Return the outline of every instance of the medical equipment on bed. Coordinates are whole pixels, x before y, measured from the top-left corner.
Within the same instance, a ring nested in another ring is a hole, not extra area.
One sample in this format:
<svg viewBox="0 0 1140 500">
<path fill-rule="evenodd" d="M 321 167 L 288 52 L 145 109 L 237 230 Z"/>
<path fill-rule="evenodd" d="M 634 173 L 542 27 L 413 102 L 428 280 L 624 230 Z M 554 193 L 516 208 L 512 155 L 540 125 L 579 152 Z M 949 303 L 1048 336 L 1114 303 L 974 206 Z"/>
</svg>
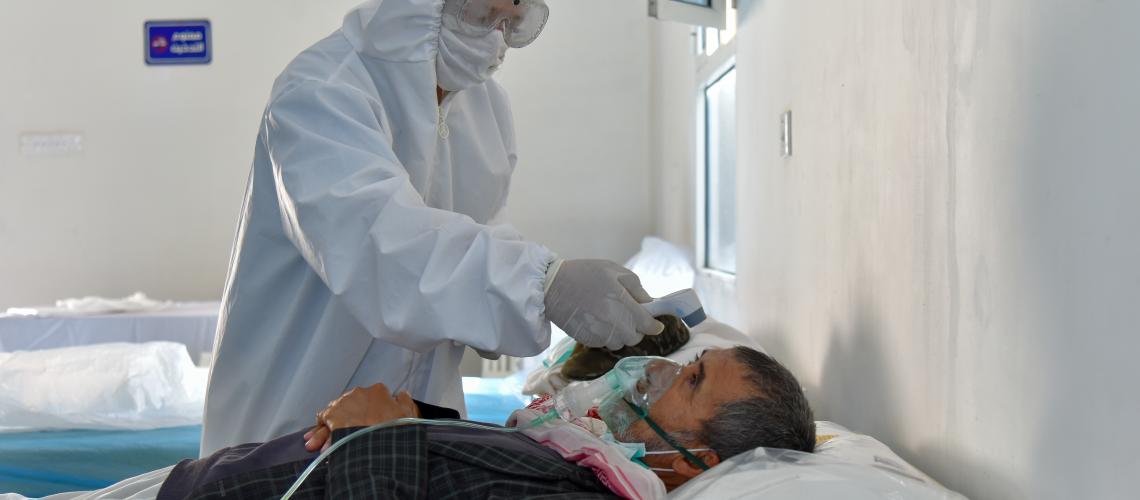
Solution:
<svg viewBox="0 0 1140 500">
<path fill-rule="evenodd" d="M 644 420 L 653 431 L 680 454 L 704 471 L 710 469 L 700 458 L 694 455 L 655 423 L 649 416 L 649 408 L 668 391 L 682 371 L 681 363 L 665 358 L 645 356 L 623 358 L 618 361 L 614 368 L 598 379 L 572 383 L 554 395 L 554 406 L 548 413 L 529 422 L 527 427 L 537 426 L 559 417 L 569 422 L 586 416 L 593 407 L 614 436 L 626 436 L 630 427 L 639 420 Z"/>
<path fill-rule="evenodd" d="M 607 424 L 615 434 L 622 434 L 632 421 L 620 417 L 628 413 L 624 407 L 614 404 L 624 399 L 646 411 L 669 389 L 681 370 L 681 364 L 666 358 L 654 357 L 628 357 L 618 361 L 612 370 L 597 379 L 572 383 L 554 395 L 554 409 L 540 420 L 545 421 L 558 417 L 568 421 L 583 417 L 593 408 L 598 408 Z M 604 410 L 614 410 L 612 424 Z"/>
<path fill-rule="evenodd" d="M 707 318 L 700 299 L 692 288 L 687 288 L 672 293 L 663 297 L 655 299 L 651 302 L 642 306 L 654 316 L 670 315 L 679 317 L 690 328 L 697 326 Z"/>
</svg>

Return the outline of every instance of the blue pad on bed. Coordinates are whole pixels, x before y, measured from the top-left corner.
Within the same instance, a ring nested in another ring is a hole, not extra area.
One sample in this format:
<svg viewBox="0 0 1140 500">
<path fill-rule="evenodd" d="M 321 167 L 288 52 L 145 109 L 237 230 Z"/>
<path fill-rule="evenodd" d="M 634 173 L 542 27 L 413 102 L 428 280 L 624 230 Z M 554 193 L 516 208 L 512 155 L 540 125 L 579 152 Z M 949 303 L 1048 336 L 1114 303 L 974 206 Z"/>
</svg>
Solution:
<svg viewBox="0 0 1140 500">
<path fill-rule="evenodd" d="M 142 431 L 99 431 L 85 430 L 18 433 L 0 433 L 0 492 L 16 492 L 29 497 L 37 497 L 68 491 L 100 489 L 126 478 L 172 465 L 185 458 L 197 458 L 202 426 L 188 426 Z"/>
<path fill-rule="evenodd" d="M 521 394 L 521 386 L 519 382 L 510 378 L 485 378 L 463 377 L 464 396 L 468 420 L 503 425 L 513 411 L 526 406 L 532 398 Z"/>
</svg>

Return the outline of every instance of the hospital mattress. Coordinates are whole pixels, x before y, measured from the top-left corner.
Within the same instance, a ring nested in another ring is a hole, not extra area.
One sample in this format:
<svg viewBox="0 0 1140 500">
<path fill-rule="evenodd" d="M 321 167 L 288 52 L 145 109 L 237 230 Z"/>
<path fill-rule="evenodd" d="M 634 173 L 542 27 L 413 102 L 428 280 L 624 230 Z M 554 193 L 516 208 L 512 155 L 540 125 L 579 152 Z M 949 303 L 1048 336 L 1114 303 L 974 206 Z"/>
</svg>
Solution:
<svg viewBox="0 0 1140 500">
<path fill-rule="evenodd" d="M 0 433 L 0 492 L 16 492 L 29 497 L 37 497 L 67 491 L 100 489 L 126 478 L 172 465 L 185 458 L 197 457 L 201 430 L 201 426 L 188 426 L 142 431 L 88 431 L 84 430 L 17 433 Z"/>
</svg>

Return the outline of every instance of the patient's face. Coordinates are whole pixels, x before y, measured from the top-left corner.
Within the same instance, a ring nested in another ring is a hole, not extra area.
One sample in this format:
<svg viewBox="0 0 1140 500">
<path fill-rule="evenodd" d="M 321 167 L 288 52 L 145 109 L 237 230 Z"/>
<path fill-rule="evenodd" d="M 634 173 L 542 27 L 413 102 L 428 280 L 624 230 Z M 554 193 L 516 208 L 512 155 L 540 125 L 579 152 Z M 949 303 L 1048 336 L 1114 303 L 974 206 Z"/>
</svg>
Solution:
<svg viewBox="0 0 1140 500">
<path fill-rule="evenodd" d="M 706 351 L 696 360 L 686 365 L 665 394 L 651 406 L 649 415 L 660 427 L 687 446 L 703 446 L 704 443 L 685 442 L 678 434 L 694 433 L 700 429 L 703 422 L 713 416 L 719 407 L 723 404 L 744 399 L 752 396 L 752 390 L 744 375 L 744 368 L 729 349 L 712 349 Z M 644 442 L 650 450 L 671 450 L 657 436 L 644 420 L 640 420 L 623 433 L 614 437 L 625 442 Z"/>
</svg>

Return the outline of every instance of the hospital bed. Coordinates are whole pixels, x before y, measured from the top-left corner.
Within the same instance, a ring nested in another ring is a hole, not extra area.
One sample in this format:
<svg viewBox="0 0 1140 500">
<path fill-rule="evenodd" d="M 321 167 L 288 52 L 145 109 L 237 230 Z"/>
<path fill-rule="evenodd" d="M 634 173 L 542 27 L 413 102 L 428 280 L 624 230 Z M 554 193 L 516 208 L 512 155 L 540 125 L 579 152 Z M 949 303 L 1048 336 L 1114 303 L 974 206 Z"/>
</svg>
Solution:
<svg viewBox="0 0 1140 500">
<path fill-rule="evenodd" d="M 0 492 L 13 492 L 29 497 L 40 497 L 63 492 L 97 490 L 105 488 L 125 479 L 170 466 L 185 458 L 196 457 L 199 449 L 201 425 L 143 430 L 82 430 L 15 433 L 0 433 Z M 503 423 L 522 398 L 518 393 L 503 392 L 504 379 L 468 379 L 465 385 L 478 392 L 468 392 L 465 399 L 470 420 Z"/>
<path fill-rule="evenodd" d="M 815 453 L 809 454 L 785 450 L 759 449 L 728 459 L 667 496 L 674 500 L 760 498 L 767 500 L 818 500 L 840 498 L 855 500 L 889 499 L 896 500 L 966 500 L 962 496 L 947 490 L 905 461 L 879 441 L 830 422 L 817 422 L 817 445 Z M 45 433 L 41 436 L 20 436 L 9 444 L 0 439 L 0 457 L 13 450 L 32 460 L 39 460 L 44 467 L 33 472 L 19 471 L 23 494 L 38 495 L 62 490 L 95 489 L 50 496 L 49 500 L 133 500 L 154 499 L 170 469 L 164 466 L 196 453 L 198 427 L 185 427 L 124 435 L 112 433 Z M 526 400 L 518 393 L 521 378 L 516 376 L 499 379 L 464 379 L 469 419 L 502 423 L 511 410 Z M 100 462 L 110 466 L 137 465 L 145 470 L 153 470 L 100 489 L 93 488 L 111 482 L 111 474 L 124 474 L 127 469 L 105 470 L 105 477 L 93 474 L 90 467 Z M 714 344 L 732 336 L 707 331 L 694 333 L 693 341 L 703 344 Z M 154 441 L 166 443 L 169 449 L 143 449 L 123 441 L 139 443 Z M 64 443 L 84 441 L 86 447 L 73 456 L 61 450 L 68 448 Z M 0 494 L 0 500 L 22 500 L 24 496 Z M 152 457 L 148 463 L 140 464 L 137 455 L 146 453 Z M 0 475 L 0 491 L 12 491 L 11 487 L 2 483 L 6 476 Z M 182 446 L 182 456 L 172 449 Z M 0 472 L 6 463 L 0 460 Z"/>
<path fill-rule="evenodd" d="M 727 460 L 670 494 L 669 499 L 732 498 L 761 498 L 773 500 L 845 498 L 857 500 L 868 499 L 965 500 L 962 496 L 945 489 L 874 438 L 856 433 L 830 422 L 817 422 L 817 452 L 810 454 L 784 450 L 758 449 Z M 510 377 L 495 379 L 464 379 L 468 417 L 476 421 L 503 422 L 512 410 L 523 405 L 529 399 L 521 394 L 524 387 L 548 386 L 552 383 L 550 363 L 532 362 L 525 370 Z M 673 290 L 692 285 L 693 272 L 680 251 L 656 239 L 643 246 L 643 251 L 628 265 L 640 275 L 649 288 L 655 284 Z M 52 496 L 50 500 L 153 499 L 170 469 L 161 467 L 177 461 L 169 455 L 150 461 L 153 471 L 129 478 L 103 489 Z M 693 329 L 691 342 L 671 356 L 686 362 L 702 349 L 743 344 L 764 350 L 744 334 L 711 318 Z M 39 494 L 82 487 L 90 489 L 112 480 L 110 474 L 100 477 L 78 475 L 62 478 L 49 476 L 60 471 L 73 471 L 60 465 L 31 472 L 19 470 L 30 483 L 23 493 Z M 184 447 L 183 456 L 192 456 L 197 447 L 196 426 L 162 430 L 152 436 L 137 434 L 121 436 L 92 434 L 85 437 L 97 446 L 101 438 L 141 441 L 153 439 Z M 0 433 L 0 452 L 35 446 L 35 437 L 15 437 L 7 449 Z M 41 436 L 45 442 L 85 439 L 83 433 Z M 0 500 L 20 500 L 22 496 L 0 494 Z M 3 481 L 0 475 L 0 491 L 13 491 Z M 40 480 L 47 484 L 31 484 L 31 480 Z"/>
<path fill-rule="evenodd" d="M 42 308 L 46 313 L 34 315 L 35 308 L 28 309 L 34 314 L 6 314 L 0 310 L 0 352 L 36 350 L 117 342 L 139 343 L 157 341 L 167 341 L 185 344 L 194 362 L 202 361 L 202 356 L 211 353 L 220 306 L 220 301 L 175 303 L 157 310 L 107 314 L 64 314 L 55 312 L 54 308 Z"/>
<path fill-rule="evenodd" d="M 167 342 L 104 344 L 15 353 L 0 353 L 0 492 L 13 492 L 32 497 L 77 490 L 99 490 L 127 478 L 164 468 L 198 455 L 207 370 L 193 365 L 184 345 Z M 469 418 L 489 422 L 505 422 L 511 411 L 525 404 L 517 379 L 492 379 L 466 378 L 464 384 Z M 85 430 L 49 430 L 62 428 L 81 428 Z"/>
</svg>

